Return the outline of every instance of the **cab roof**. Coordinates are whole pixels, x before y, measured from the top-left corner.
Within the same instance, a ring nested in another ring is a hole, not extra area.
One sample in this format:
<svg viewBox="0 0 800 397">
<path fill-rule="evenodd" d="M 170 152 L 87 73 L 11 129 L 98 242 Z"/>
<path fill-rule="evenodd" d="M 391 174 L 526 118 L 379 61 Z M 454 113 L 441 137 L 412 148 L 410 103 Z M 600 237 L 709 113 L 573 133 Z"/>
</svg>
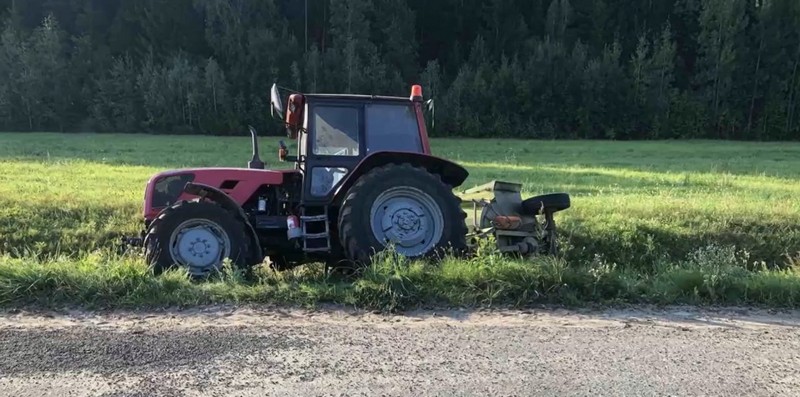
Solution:
<svg viewBox="0 0 800 397">
<path fill-rule="evenodd" d="M 410 103 L 413 102 L 407 97 L 398 97 L 392 96 L 370 95 L 348 94 L 320 94 L 302 94 L 307 101 L 312 100 L 354 101 L 365 102 L 370 101 L 374 102 L 378 101 L 383 102 Z"/>
</svg>

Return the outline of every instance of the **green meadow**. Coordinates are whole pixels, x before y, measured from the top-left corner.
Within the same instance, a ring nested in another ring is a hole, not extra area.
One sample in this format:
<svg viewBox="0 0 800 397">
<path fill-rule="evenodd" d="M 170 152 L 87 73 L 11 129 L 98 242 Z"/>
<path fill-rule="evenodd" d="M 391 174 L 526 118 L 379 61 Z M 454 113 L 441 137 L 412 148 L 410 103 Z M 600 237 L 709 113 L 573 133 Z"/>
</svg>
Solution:
<svg viewBox="0 0 800 397">
<path fill-rule="evenodd" d="M 432 143 L 434 154 L 459 162 L 471 172 L 462 190 L 496 179 L 523 183 L 524 196 L 563 191 L 572 194 L 572 208 L 558 215 L 563 249 L 562 256 L 523 263 L 506 259 L 488 249 L 472 260 L 447 260 L 442 263 L 408 263 L 389 254 L 360 280 L 331 279 L 313 265 L 282 274 L 259 268 L 253 276 L 229 272 L 212 282 L 194 283 L 178 272 L 158 278 L 150 275 L 135 254 L 120 256 L 114 251 L 120 236 L 139 232 L 144 185 L 153 173 L 170 168 L 216 166 L 245 166 L 250 154 L 249 137 L 222 137 L 91 134 L 0 133 L 0 304 L 85 305 L 101 307 L 198 304 L 216 302 L 343 303 L 388 309 L 433 305 L 501 305 L 524 306 L 535 303 L 643 302 L 670 303 L 796 305 L 800 294 L 800 144 L 695 141 L 626 142 L 435 139 Z M 261 138 L 262 158 L 273 168 L 287 167 L 276 159 L 278 137 Z"/>
</svg>

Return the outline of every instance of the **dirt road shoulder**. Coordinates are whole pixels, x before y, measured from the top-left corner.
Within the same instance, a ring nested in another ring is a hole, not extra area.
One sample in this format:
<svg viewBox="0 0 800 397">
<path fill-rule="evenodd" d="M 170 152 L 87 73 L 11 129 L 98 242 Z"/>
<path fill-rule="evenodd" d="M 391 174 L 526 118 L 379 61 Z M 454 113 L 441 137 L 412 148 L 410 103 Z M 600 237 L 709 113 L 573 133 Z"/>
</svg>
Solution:
<svg viewBox="0 0 800 397">
<path fill-rule="evenodd" d="M 0 395 L 150 396 L 241 395 L 599 395 L 800 395 L 800 311 L 774 311 L 747 309 L 642 308 L 595 311 L 543 310 L 517 311 L 422 311 L 393 316 L 330 308 L 315 310 L 222 306 L 180 311 L 94 313 L 78 311 L 64 313 L 15 311 L 0 312 Z"/>
</svg>

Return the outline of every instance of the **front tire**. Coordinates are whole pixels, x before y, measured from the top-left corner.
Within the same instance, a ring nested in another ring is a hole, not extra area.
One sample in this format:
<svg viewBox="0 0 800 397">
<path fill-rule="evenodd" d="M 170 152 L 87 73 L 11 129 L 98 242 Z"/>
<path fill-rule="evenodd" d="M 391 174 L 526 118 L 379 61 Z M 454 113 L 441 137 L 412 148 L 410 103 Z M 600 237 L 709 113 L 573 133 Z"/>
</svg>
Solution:
<svg viewBox="0 0 800 397">
<path fill-rule="evenodd" d="M 407 164 L 390 164 L 372 170 L 360 178 L 349 190 L 340 212 L 339 221 L 339 233 L 342 245 L 349 260 L 358 264 L 367 265 L 371 262 L 371 256 L 392 245 L 399 254 L 411 259 L 436 256 L 451 250 L 458 254 L 466 250 L 466 213 L 460 208 L 461 200 L 454 195 L 451 187 L 441 181 L 439 176 L 430 173 L 424 169 Z"/>
<path fill-rule="evenodd" d="M 215 204 L 207 202 L 180 202 L 164 210 L 152 223 L 148 229 L 144 243 L 146 260 L 153 273 L 157 275 L 176 266 L 184 267 L 193 278 L 203 278 L 222 270 L 224 258 L 229 258 L 234 266 L 246 267 L 251 256 L 250 241 L 247 235 L 245 224 L 228 211 Z"/>
</svg>

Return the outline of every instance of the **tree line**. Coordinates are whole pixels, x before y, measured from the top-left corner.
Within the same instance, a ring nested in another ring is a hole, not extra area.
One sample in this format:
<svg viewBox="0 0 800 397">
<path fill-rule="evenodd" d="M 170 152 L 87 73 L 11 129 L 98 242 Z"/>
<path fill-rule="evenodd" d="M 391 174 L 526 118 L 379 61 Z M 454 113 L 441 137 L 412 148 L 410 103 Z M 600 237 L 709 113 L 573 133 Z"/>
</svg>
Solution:
<svg viewBox="0 0 800 397">
<path fill-rule="evenodd" d="M 800 2 L 794 0 L 183 0 L 0 0 L 0 129 L 10 131 L 72 131 L 239 134 L 248 123 L 277 133 L 278 127 L 269 121 L 269 88 L 274 82 L 301 91 L 397 95 L 408 96 L 410 84 L 422 83 L 426 96 L 435 98 L 435 136 L 624 139 L 707 138 L 761 140 L 790 140 L 800 137 Z"/>
</svg>

